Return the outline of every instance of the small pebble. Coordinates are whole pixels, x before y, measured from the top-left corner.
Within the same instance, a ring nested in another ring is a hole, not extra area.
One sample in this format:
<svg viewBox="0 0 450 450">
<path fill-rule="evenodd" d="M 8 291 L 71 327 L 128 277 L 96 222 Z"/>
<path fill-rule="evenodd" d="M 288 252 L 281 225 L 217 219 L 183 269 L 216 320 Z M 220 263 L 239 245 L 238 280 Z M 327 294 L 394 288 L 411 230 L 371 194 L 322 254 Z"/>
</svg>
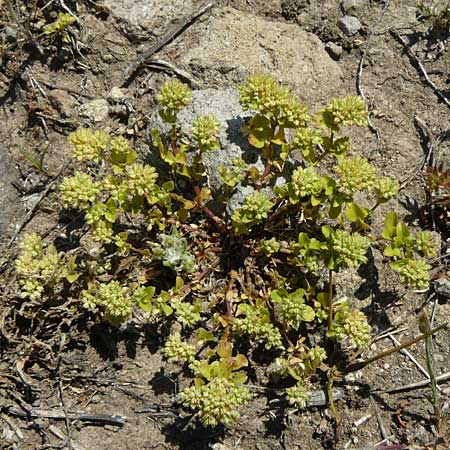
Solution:
<svg viewBox="0 0 450 450">
<path fill-rule="evenodd" d="M 79 108 L 79 112 L 80 116 L 90 119 L 94 123 L 100 122 L 104 120 L 108 117 L 109 111 L 108 102 L 104 99 L 97 99 L 83 105 Z"/>
<path fill-rule="evenodd" d="M 16 42 L 17 40 L 17 31 L 15 28 L 8 26 L 6 26 L 4 30 L 4 34 L 6 42 L 11 43 Z"/>
<path fill-rule="evenodd" d="M 354 35 L 360 31 L 362 27 L 361 23 L 358 18 L 350 15 L 346 15 L 339 20 L 338 24 L 339 28 L 343 31 L 345 35 L 349 36 L 353 36 Z"/>
<path fill-rule="evenodd" d="M 342 55 L 343 51 L 342 47 L 332 42 L 328 42 L 325 46 L 325 49 L 330 56 L 332 58 L 335 60 L 339 60 Z"/>
</svg>

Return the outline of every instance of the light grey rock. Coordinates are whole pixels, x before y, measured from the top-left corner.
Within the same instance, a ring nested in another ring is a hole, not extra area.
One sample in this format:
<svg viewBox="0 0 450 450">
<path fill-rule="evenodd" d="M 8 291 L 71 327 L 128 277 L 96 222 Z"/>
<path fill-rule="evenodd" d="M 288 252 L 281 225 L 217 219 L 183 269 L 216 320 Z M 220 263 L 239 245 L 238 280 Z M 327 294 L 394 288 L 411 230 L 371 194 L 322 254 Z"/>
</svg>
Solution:
<svg viewBox="0 0 450 450">
<path fill-rule="evenodd" d="M 348 15 L 346 15 L 339 20 L 338 24 L 339 28 L 343 31 L 345 35 L 350 36 L 352 36 L 356 34 L 362 27 L 362 25 L 358 18 L 354 16 Z"/>
<path fill-rule="evenodd" d="M 439 278 L 434 281 L 434 289 L 437 294 L 447 298 L 450 298 L 450 282 L 448 279 L 444 278 Z"/>
<path fill-rule="evenodd" d="M 119 87 L 115 86 L 110 91 L 107 98 L 109 102 L 114 103 L 122 102 L 123 101 L 127 99 L 128 97 L 126 90 Z"/>
<path fill-rule="evenodd" d="M 109 9 L 114 16 L 124 22 L 123 30 L 128 34 L 138 36 L 144 34 L 149 34 L 155 37 L 160 37 L 176 21 L 194 12 L 198 6 L 198 2 L 191 0 L 173 0 L 169 1 L 151 0 L 104 0 L 103 4 Z"/>
<path fill-rule="evenodd" d="M 62 118 L 66 118 L 71 116 L 77 104 L 76 99 L 70 95 L 67 91 L 58 89 L 53 89 L 48 95 L 49 100 L 53 108 L 59 113 Z"/>
<path fill-rule="evenodd" d="M 12 234 L 15 225 L 23 215 L 24 213 L 23 207 L 20 202 L 18 193 L 12 184 L 13 181 L 18 179 L 19 175 L 14 165 L 14 161 L 8 155 L 5 149 L 0 149 L 0 212 L 0 242 L 4 240 L 7 236 Z"/>
<path fill-rule="evenodd" d="M 342 92 L 343 74 L 338 64 L 329 57 L 322 42 L 314 35 L 301 30 L 297 25 L 270 21 L 229 7 L 214 10 L 207 23 L 195 25 L 190 33 L 195 33 L 197 44 L 187 49 L 181 61 L 190 67 L 195 76 L 202 79 L 208 86 L 234 86 L 243 82 L 251 74 L 263 72 L 272 74 L 280 81 L 289 85 L 295 94 L 312 106 Z"/>
<path fill-rule="evenodd" d="M 264 170 L 264 165 L 259 152 L 248 144 L 247 139 L 241 134 L 241 127 L 249 117 L 242 109 L 239 103 L 239 95 L 236 89 L 206 89 L 193 91 L 192 103 L 179 113 L 177 122 L 181 127 L 183 133 L 189 135 L 194 121 L 199 116 L 213 114 L 220 124 L 220 130 L 217 135 L 221 149 L 203 153 L 203 161 L 208 177 L 209 187 L 216 192 L 221 190 L 222 184 L 219 172 L 219 166 L 231 167 L 234 158 L 243 158 L 249 165 L 257 167 L 261 174 Z M 243 199 L 254 192 L 254 188 L 250 186 L 244 186 L 238 185 L 236 191 L 230 199 L 226 212 L 231 215 L 242 204 Z M 158 129 L 164 134 L 169 131 L 169 127 L 164 123 L 156 112 L 152 117 L 148 126 L 152 129 Z M 272 197 L 273 190 L 267 187 L 262 190 Z M 283 185 L 286 181 L 280 176 L 277 180 L 277 185 Z M 150 159 L 154 158 L 150 154 Z"/>
<path fill-rule="evenodd" d="M 332 42 L 328 42 L 325 46 L 325 49 L 330 56 L 335 60 L 339 60 L 342 55 L 343 51 L 343 48 L 339 45 Z"/>
<path fill-rule="evenodd" d="M 109 109 L 107 100 L 103 99 L 97 99 L 87 103 L 83 105 L 79 108 L 79 112 L 80 116 L 86 118 L 95 123 L 101 122 L 108 117 Z"/>
<path fill-rule="evenodd" d="M 9 26 L 6 26 L 4 30 L 4 35 L 6 42 L 11 43 L 16 42 L 17 40 L 17 29 L 13 27 Z"/>
<path fill-rule="evenodd" d="M 357 15 L 362 12 L 363 9 L 365 5 L 365 1 L 363 0 L 343 0 L 342 5 L 342 9 L 345 14 L 356 15 Z"/>
</svg>

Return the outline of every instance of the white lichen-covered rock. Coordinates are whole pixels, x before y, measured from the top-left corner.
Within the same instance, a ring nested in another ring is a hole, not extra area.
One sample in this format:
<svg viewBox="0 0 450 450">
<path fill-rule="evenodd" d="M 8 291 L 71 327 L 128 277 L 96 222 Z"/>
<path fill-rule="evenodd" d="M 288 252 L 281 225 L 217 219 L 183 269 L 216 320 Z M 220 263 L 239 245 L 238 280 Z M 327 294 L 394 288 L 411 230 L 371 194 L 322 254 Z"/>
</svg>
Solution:
<svg viewBox="0 0 450 450">
<path fill-rule="evenodd" d="M 160 37 L 178 20 L 190 14 L 198 8 L 198 2 L 191 0 L 173 0 L 169 1 L 151 0 L 104 0 L 103 5 L 109 9 L 114 16 L 122 21 L 126 25 L 123 30 L 130 34 L 134 34 L 143 36 L 149 34 L 156 37 Z"/>
<path fill-rule="evenodd" d="M 107 100 L 103 99 L 96 99 L 82 105 L 79 109 L 79 115 L 89 120 L 94 123 L 98 123 L 104 121 L 108 117 L 109 111 L 109 106 Z"/>
<path fill-rule="evenodd" d="M 187 33 L 195 35 L 198 43 L 185 51 L 182 62 L 189 66 L 192 72 L 208 86 L 227 85 L 234 86 L 243 82 L 251 74 L 264 72 L 272 74 L 280 81 L 289 85 L 295 94 L 308 103 L 314 105 L 325 101 L 342 93 L 342 84 L 343 74 L 338 64 L 330 58 L 324 48 L 324 44 L 313 34 L 303 31 L 297 25 L 270 21 L 229 7 L 213 9 L 209 20 L 195 25 Z"/>
</svg>

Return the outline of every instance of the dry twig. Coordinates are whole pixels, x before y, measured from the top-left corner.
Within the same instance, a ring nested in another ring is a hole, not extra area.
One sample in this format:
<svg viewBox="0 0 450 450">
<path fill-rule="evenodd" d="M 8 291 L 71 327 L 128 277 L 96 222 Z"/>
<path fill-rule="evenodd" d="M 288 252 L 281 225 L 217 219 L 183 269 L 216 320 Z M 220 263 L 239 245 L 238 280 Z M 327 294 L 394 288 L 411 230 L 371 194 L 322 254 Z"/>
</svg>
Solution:
<svg viewBox="0 0 450 450">
<path fill-rule="evenodd" d="M 421 62 L 401 35 L 395 30 L 391 30 L 390 32 L 394 38 L 400 42 L 403 45 L 408 56 L 416 65 L 429 86 L 433 89 L 434 92 L 439 98 L 442 101 L 450 108 L 450 101 L 429 77 L 427 72 Z"/>
<path fill-rule="evenodd" d="M 214 1 L 209 1 L 196 11 L 185 18 L 171 30 L 168 32 L 159 40 L 132 63 L 125 73 L 125 78 L 121 86 L 126 87 L 130 85 L 137 75 L 139 71 L 150 59 L 153 55 L 159 51 L 195 22 L 195 20 L 210 10 L 214 5 Z"/>
</svg>

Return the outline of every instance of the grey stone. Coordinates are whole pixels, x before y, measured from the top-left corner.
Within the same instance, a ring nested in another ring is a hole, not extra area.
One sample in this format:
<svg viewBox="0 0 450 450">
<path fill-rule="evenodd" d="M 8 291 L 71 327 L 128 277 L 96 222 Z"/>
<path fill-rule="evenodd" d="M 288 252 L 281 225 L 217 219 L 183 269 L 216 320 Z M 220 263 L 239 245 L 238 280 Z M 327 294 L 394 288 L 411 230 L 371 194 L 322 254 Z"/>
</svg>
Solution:
<svg viewBox="0 0 450 450">
<path fill-rule="evenodd" d="M 446 278 L 439 278 L 434 281 L 434 289 L 437 294 L 447 298 L 450 298 L 450 281 Z"/>
<path fill-rule="evenodd" d="M 220 124 L 220 130 L 217 135 L 220 145 L 220 149 L 203 153 L 203 161 L 208 177 L 209 187 L 216 192 L 221 190 L 222 184 L 219 172 L 219 166 L 231 167 L 234 158 L 242 158 L 251 166 L 256 166 L 261 174 L 264 169 L 264 164 L 258 151 L 249 145 L 247 139 L 242 135 L 241 127 L 249 117 L 242 109 L 239 103 L 239 94 L 236 89 L 207 89 L 194 91 L 192 103 L 179 113 L 177 122 L 180 126 L 183 133 L 189 136 L 194 120 L 199 116 L 213 114 Z M 254 192 L 254 188 L 250 186 L 244 186 L 238 185 L 227 206 L 227 213 L 232 215 L 235 209 L 241 205 L 244 198 Z M 149 125 L 150 129 L 158 129 L 164 134 L 170 131 L 168 125 L 164 124 L 157 113 L 152 116 Z M 277 185 L 282 185 L 286 182 L 283 177 L 278 177 Z M 271 188 L 264 188 L 263 192 L 271 196 L 273 192 Z"/>
<path fill-rule="evenodd" d="M 352 15 L 356 15 L 361 12 L 365 5 L 365 4 L 364 0 L 343 0 L 342 5 L 342 9 L 344 13 Z"/>
<path fill-rule="evenodd" d="M 338 25 L 341 30 L 348 36 L 352 36 L 356 34 L 362 27 L 362 25 L 358 18 L 350 15 L 346 15 L 339 20 Z"/>
<path fill-rule="evenodd" d="M 116 103 L 121 102 L 127 99 L 128 97 L 126 90 L 123 89 L 119 87 L 115 86 L 109 91 L 108 96 L 108 101 L 112 103 Z"/>
<path fill-rule="evenodd" d="M 278 80 L 289 85 L 300 98 L 310 104 L 324 101 L 339 94 L 342 89 L 343 74 L 338 64 L 329 57 L 322 42 L 314 35 L 301 30 L 297 25 L 271 21 L 227 7 L 215 9 L 207 24 L 196 24 L 190 33 L 196 33 L 197 44 L 188 49 L 182 58 L 182 62 L 189 66 L 195 75 L 202 78 L 208 86 L 234 86 L 243 82 L 251 74 L 261 72 L 273 74 Z"/>
<path fill-rule="evenodd" d="M 62 118 L 66 118 L 71 116 L 77 103 L 76 99 L 70 95 L 67 91 L 58 89 L 53 89 L 48 95 L 49 100 L 53 108 L 60 114 Z"/>
<path fill-rule="evenodd" d="M 6 26 L 4 30 L 4 34 L 6 42 L 11 43 L 16 42 L 17 40 L 17 29 L 13 27 L 7 26 Z"/>
<path fill-rule="evenodd" d="M 14 165 L 14 161 L 12 159 L 7 153 L 5 149 L 0 149 L 0 212 L 0 241 L 4 240 L 6 236 L 12 234 L 15 225 L 23 214 L 24 213 L 23 208 L 19 201 L 19 196 L 15 188 L 13 187 L 12 182 L 18 179 L 19 175 Z"/>
<path fill-rule="evenodd" d="M 151 34 L 152 36 L 159 37 L 176 21 L 194 12 L 198 7 L 198 3 L 192 0 L 173 0 L 169 1 L 151 0 L 104 0 L 103 4 L 108 8 L 115 17 L 125 22 L 124 31 L 131 36 L 138 37 L 143 34 Z"/>
<path fill-rule="evenodd" d="M 328 42 L 325 46 L 325 49 L 330 56 L 335 60 L 339 60 L 342 55 L 343 51 L 343 48 L 339 45 L 332 42 Z"/>
<path fill-rule="evenodd" d="M 79 108 L 79 113 L 81 117 L 84 117 L 95 123 L 101 122 L 108 117 L 109 109 L 107 100 L 103 99 L 97 99 L 87 103 L 83 105 Z"/>
</svg>

